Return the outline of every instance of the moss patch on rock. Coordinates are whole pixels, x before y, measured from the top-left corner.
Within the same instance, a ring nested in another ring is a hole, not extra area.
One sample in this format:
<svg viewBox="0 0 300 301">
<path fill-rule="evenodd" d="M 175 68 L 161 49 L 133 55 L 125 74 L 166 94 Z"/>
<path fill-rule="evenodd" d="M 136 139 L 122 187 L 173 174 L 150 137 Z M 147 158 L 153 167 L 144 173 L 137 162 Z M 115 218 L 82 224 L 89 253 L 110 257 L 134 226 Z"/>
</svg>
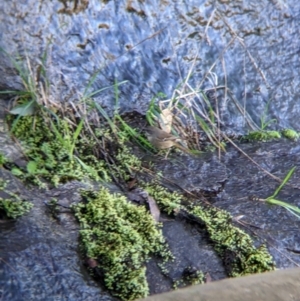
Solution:
<svg viewBox="0 0 300 301">
<path fill-rule="evenodd" d="M 86 191 L 82 192 L 83 202 L 74 207 L 75 213 L 81 225 L 80 235 L 84 256 L 99 263 L 97 267 L 101 272 L 105 285 L 114 295 L 124 300 L 131 300 L 144 297 L 149 294 L 145 264 L 153 255 L 159 256 L 163 262 L 172 258 L 165 243 L 160 227 L 145 208 L 128 202 L 125 197 L 118 194 L 111 194 L 107 189 L 103 188 L 99 192 Z M 40 111 L 40 116 L 21 116 L 13 132 L 16 137 L 25 142 L 25 153 L 29 160 L 25 169 L 15 168 L 11 171 L 24 179 L 43 187 L 48 180 L 54 186 L 73 179 L 82 180 L 86 178 L 93 179 L 97 181 L 104 180 L 108 181 L 111 176 L 123 183 L 130 179 L 133 171 L 138 171 L 142 169 L 141 161 L 123 144 L 119 145 L 110 152 L 110 148 L 104 149 L 111 157 L 110 165 L 92 154 L 97 141 L 84 134 L 74 141 L 72 131 L 77 130 L 64 120 L 56 121 L 50 117 L 44 118 L 45 111 Z M 204 225 L 216 251 L 223 260 L 226 270 L 230 276 L 236 276 L 273 270 L 274 266 L 272 259 L 265 246 L 256 248 L 250 236 L 232 225 L 230 215 L 224 211 L 210 206 L 192 205 L 176 192 L 170 192 L 157 183 L 140 183 L 143 187 L 155 201 L 161 210 L 170 215 L 181 213 L 185 215 L 190 215 Z M 199 283 L 204 280 L 200 270 L 191 275 L 190 283 Z M 73 154 L 65 145 L 73 145 L 77 152 Z M 59 135 L 70 144 L 62 143 L 62 139 L 57 139 Z M 96 139 L 103 136 L 103 132 L 98 135 L 95 130 Z M 55 131 L 50 125 L 55 122 Z M 109 136 L 105 141 L 109 141 Z"/>
<path fill-rule="evenodd" d="M 157 184 L 153 183 L 147 184 L 145 188 L 156 201 L 160 208 L 162 210 L 169 214 L 176 214 L 180 212 L 184 215 L 187 215 L 194 220 L 198 220 L 200 224 L 205 226 L 210 238 L 216 251 L 222 259 L 226 270 L 229 276 L 233 277 L 275 270 L 275 265 L 273 260 L 265 245 L 256 248 L 250 236 L 246 233 L 232 224 L 232 218 L 230 214 L 223 210 L 211 206 L 195 205 L 182 205 L 182 201 L 183 196 L 175 192 L 171 193 Z"/>
<path fill-rule="evenodd" d="M 223 260 L 227 273 L 233 277 L 257 273 L 274 270 L 275 266 L 272 257 L 267 250 L 266 246 L 262 245 L 260 247 L 256 248 L 250 236 L 240 229 L 232 225 L 231 221 L 232 221 L 231 215 L 225 211 L 214 207 L 204 207 L 197 205 L 199 206 L 194 206 L 189 210 L 187 212 L 195 217 L 200 219 L 204 224 L 214 245 L 214 248 Z"/>
<path fill-rule="evenodd" d="M 242 140 L 247 141 L 262 141 L 264 142 L 276 139 L 280 139 L 281 137 L 281 136 L 280 132 L 271 130 L 264 130 L 259 131 L 254 131 L 244 136 L 243 136 Z"/>
<path fill-rule="evenodd" d="M 87 191 L 83 191 L 82 195 L 85 201 L 75 206 L 75 214 L 79 221 L 81 226 L 80 235 L 83 248 L 85 255 L 89 258 L 95 259 L 100 263 L 99 267 L 103 272 L 105 286 L 116 296 L 124 300 L 133 300 L 139 298 L 146 297 L 149 293 L 148 284 L 146 278 L 146 273 L 145 262 L 149 260 L 151 255 L 155 255 L 161 257 L 163 261 L 170 260 L 172 256 L 167 247 L 159 225 L 154 220 L 144 207 L 131 204 L 127 201 L 125 197 L 119 194 L 111 194 L 108 189 L 102 188 L 99 192 Z"/>
<path fill-rule="evenodd" d="M 12 133 L 21 140 L 25 154 L 29 160 L 25 168 L 14 167 L 11 172 L 22 179 L 37 185 L 43 188 L 47 187 L 48 182 L 55 186 L 60 183 L 64 183 L 71 180 L 82 180 L 86 178 L 94 179 L 98 181 L 103 180 L 109 180 L 110 178 L 105 168 L 105 162 L 98 159 L 92 155 L 92 149 L 95 142 L 78 138 L 76 141 L 72 141 L 73 130 L 70 124 L 63 120 L 57 121 L 51 119 L 46 112 L 40 110 L 39 114 L 34 116 L 24 116 L 18 117 L 17 125 L 14 126 Z M 66 144 L 62 143 L 62 140 L 68 141 L 76 147 L 77 155 L 70 156 L 70 150 L 66 148 Z M 56 135 L 59 130 L 61 139 Z M 51 124 L 55 129 L 51 128 Z"/>
<path fill-rule="evenodd" d="M 14 219 L 28 213 L 33 206 L 33 204 L 27 201 L 21 199 L 20 197 L 13 193 L 6 190 L 5 190 L 7 183 L 4 181 L 0 179 L 0 192 L 2 192 L 3 197 L 0 197 L 0 212 L 3 212 L 6 217 Z M 5 198 L 4 195 L 8 195 Z"/>
<path fill-rule="evenodd" d="M 179 210 L 183 208 L 181 204 L 183 196 L 176 192 L 170 192 L 166 189 L 154 181 L 155 182 L 149 183 L 144 183 L 144 189 L 154 198 L 158 205 L 160 209 L 161 210 L 170 215 L 171 214 L 175 214 L 179 212 Z"/>
</svg>

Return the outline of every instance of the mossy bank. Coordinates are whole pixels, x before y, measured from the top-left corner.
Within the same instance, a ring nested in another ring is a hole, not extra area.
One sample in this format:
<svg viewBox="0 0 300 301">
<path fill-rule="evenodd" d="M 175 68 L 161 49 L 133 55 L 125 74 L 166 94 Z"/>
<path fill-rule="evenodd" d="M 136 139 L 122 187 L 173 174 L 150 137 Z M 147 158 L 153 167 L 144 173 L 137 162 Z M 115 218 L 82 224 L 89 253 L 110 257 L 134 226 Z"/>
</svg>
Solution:
<svg viewBox="0 0 300 301">
<path fill-rule="evenodd" d="M 92 180 L 104 184 L 113 180 L 125 190 L 128 182 L 137 170 L 143 174 L 143 162 L 131 150 L 131 145 L 124 139 L 116 139 L 115 134 L 107 124 L 100 128 L 92 128 L 92 135 L 87 129 L 91 126 L 83 127 L 80 118 L 69 123 L 62 115 L 49 113 L 49 110 L 41 109 L 29 116 L 9 117 L 12 133 L 20 141 L 27 159 L 27 165 L 22 168 L 18 166 L 10 165 L 11 172 L 28 183 L 37 185 L 42 188 L 50 188 L 74 179 L 87 182 Z M 82 257 L 94 261 L 91 265 L 94 276 L 102 278 L 105 286 L 114 295 L 124 300 L 130 300 L 147 296 L 149 292 L 145 263 L 153 256 L 161 263 L 161 272 L 165 275 L 169 275 L 165 265 L 169 260 L 176 260 L 170 252 L 161 231 L 161 224 L 156 222 L 147 208 L 147 204 L 138 205 L 131 202 L 123 195 L 110 192 L 107 188 L 91 191 L 82 191 L 82 203 L 72 207 L 81 227 L 80 233 Z M 205 206 L 199 202 L 193 204 L 179 192 L 170 192 L 159 184 L 159 175 L 154 182 L 147 182 L 137 177 L 137 186 L 146 191 L 156 202 L 160 210 L 171 218 L 179 214 L 191 216 L 205 228 L 211 242 L 224 263 L 229 277 L 271 270 L 275 268 L 271 257 L 264 246 L 255 247 L 249 235 L 233 226 L 230 215 L 223 211 L 211 206 Z M 174 280 L 174 288 L 177 284 L 198 283 L 203 282 L 202 271 L 196 271 L 197 277 L 187 277 L 184 281 Z M 121 136 L 119 132 L 117 137 L 126 137 L 126 133 Z M 101 144 L 103 148 L 99 151 Z"/>
</svg>

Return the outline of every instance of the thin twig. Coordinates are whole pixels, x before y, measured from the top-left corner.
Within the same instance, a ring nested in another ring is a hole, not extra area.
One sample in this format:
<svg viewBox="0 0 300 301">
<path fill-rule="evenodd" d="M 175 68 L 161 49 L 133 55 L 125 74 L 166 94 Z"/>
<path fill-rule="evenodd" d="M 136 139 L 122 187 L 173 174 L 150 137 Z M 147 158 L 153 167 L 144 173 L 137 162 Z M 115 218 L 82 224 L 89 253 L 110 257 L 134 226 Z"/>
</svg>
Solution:
<svg viewBox="0 0 300 301">
<path fill-rule="evenodd" d="M 238 38 L 239 43 L 241 44 L 247 53 L 250 60 L 258 72 L 261 76 L 265 83 L 268 89 L 269 87 L 270 89 L 270 85 L 269 85 L 265 76 L 263 72 L 258 66 L 258 65 L 254 59 L 250 52 L 246 46 L 244 42 L 231 27 L 229 23 L 223 18 L 222 14 L 218 14 L 219 17 L 222 18 L 223 21 L 229 29 L 233 36 L 237 38 Z"/>
<path fill-rule="evenodd" d="M 219 55 L 218 57 L 205 74 L 199 84 L 197 89 L 198 91 L 200 87 L 201 87 L 208 75 L 209 74 L 211 73 L 214 68 L 216 64 L 223 56 L 223 55 L 235 40 L 236 38 L 237 37 L 233 37 L 231 40 L 225 47 Z"/>
<path fill-rule="evenodd" d="M 278 177 L 275 176 L 262 167 L 255 161 L 249 156 L 240 148 L 225 134 L 223 132 L 223 137 L 227 140 L 240 152 L 247 158 L 255 165 L 264 172 L 272 178 L 276 180 L 277 181 L 282 182 L 282 180 Z"/>
<path fill-rule="evenodd" d="M 238 223 L 247 229 L 260 239 L 267 245 L 272 247 L 273 248 L 279 253 L 285 257 L 298 267 L 300 267 L 300 264 L 296 262 L 290 257 L 281 251 L 271 243 L 262 237 L 255 231 L 250 228 L 247 224 L 241 221 L 237 220 L 234 221 Z M 252 227 L 253 227 L 253 225 L 251 225 Z M 254 226 L 254 227 L 258 227 L 256 226 Z"/>
</svg>

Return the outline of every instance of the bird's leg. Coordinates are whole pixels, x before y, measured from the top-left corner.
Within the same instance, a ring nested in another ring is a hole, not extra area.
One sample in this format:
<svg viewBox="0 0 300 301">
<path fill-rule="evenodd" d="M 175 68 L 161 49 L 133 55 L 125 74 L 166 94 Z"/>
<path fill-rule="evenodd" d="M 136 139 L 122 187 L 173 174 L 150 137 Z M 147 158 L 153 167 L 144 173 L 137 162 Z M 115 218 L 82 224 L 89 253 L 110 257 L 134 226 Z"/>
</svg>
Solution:
<svg viewBox="0 0 300 301">
<path fill-rule="evenodd" d="M 167 151 L 166 155 L 164 159 L 165 160 L 166 160 L 170 152 L 171 148 L 170 147 Z"/>
</svg>

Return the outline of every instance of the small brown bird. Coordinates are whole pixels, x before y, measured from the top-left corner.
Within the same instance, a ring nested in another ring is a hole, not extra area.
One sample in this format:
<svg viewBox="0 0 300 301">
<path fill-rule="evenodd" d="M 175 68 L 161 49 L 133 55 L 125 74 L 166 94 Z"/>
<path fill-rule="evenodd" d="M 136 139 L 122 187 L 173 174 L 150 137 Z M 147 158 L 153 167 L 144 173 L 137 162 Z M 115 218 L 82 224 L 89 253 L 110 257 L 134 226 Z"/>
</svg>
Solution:
<svg viewBox="0 0 300 301">
<path fill-rule="evenodd" d="M 185 152 L 190 154 L 190 150 L 185 147 L 181 145 L 176 141 L 178 141 L 182 140 L 182 139 L 164 131 L 156 127 L 152 126 L 151 126 L 146 129 L 146 136 L 153 146 L 160 150 L 167 149 L 168 149 L 174 146 Z M 168 154 L 169 153 L 167 153 L 166 158 Z"/>
</svg>

